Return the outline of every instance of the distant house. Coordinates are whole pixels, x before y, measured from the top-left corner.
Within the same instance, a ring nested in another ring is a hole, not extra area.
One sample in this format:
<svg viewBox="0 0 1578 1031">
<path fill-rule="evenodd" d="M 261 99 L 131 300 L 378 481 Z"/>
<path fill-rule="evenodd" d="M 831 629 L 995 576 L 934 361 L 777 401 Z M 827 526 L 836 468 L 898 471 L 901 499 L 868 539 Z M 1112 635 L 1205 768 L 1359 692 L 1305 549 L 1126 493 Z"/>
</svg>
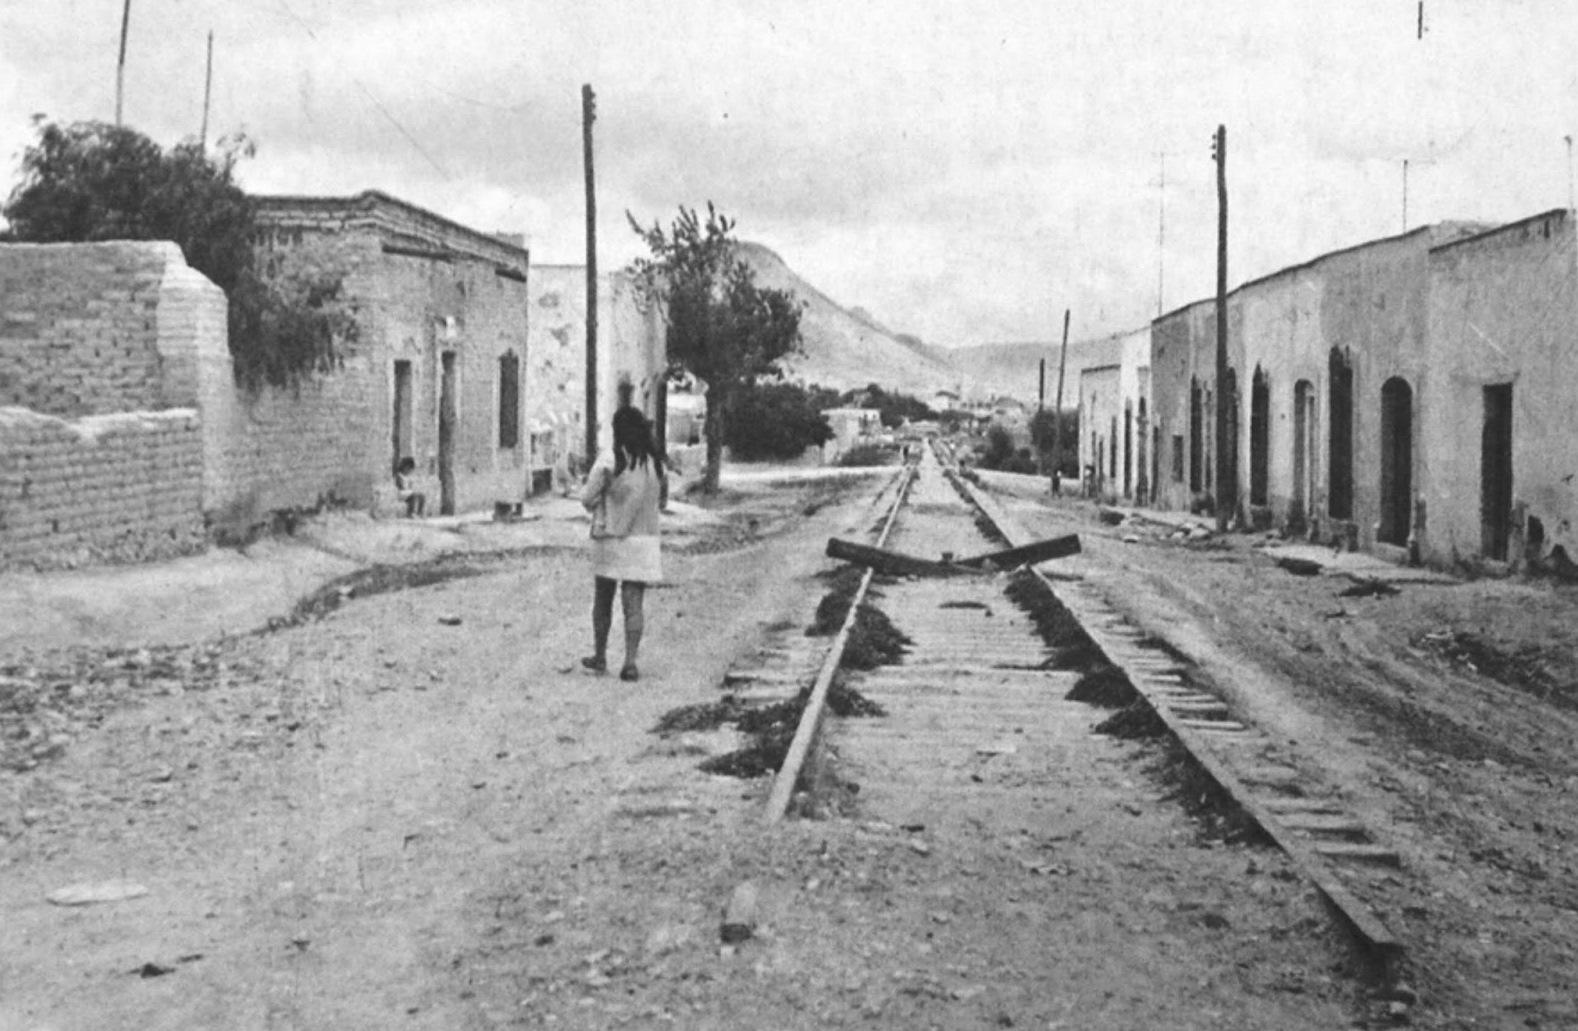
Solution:
<svg viewBox="0 0 1578 1031">
<path fill-rule="evenodd" d="M 1077 400 L 1079 433 L 1078 456 L 1080 469 L 1091 473 L 1086 487 L 1107 500 L 1125 500 L 1140 504 L 1149 503 L 1156 478 L 1155 460 L 1157 451 L 1150 420 L 1150 330 L 1149 326 L 1103 339 L 1096 348 L 1108 361 L 1080 369 Z"/>
<path fill-rule="evenodd" d="M 881 413 L 876 409 L 843 407 L 826 409 L 821 412 L 832 430 L 834 436 L 823 446 L 823 457 L 825 461 L 835 461 L 842 455 L 855 447 L 879 440 L 882 434 Z"/>
</svg>

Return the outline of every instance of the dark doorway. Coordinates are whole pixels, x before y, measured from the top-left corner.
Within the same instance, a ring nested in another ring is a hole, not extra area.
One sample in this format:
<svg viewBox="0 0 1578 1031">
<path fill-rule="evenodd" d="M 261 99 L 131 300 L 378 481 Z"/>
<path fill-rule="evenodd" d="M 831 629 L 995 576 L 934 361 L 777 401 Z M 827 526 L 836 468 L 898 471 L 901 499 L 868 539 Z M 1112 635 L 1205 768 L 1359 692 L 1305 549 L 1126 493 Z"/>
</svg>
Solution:
<svg viewBox="0 0 1578 1031">
<path fill-rule="evenodd" d="M 1300 380 L 1294 388 L 1293 468 L 1293 510 L 1301 520 L 1310 516 L 1314 493 L 1315 465 L 1315 398 L 1313 384 L 1307 380 Z"/>
<path fill-rule="evenodd" d="M 1146 400 L 1142 397 L 1139 401 L 1137 425 L 1136 482 L 1135 497 L 1136 503 L 1144 505 L 1149 502 L 1150 487 L 1154 479 L 1150 473 L 1151 450 L 1148 443 L 1149 433 L 1149 425 Z"/>
<path fill-rule="evenodd" d="M 1353 518 L 1353 471 L 1352 460 L 1353 386 L 1354 378 L 1350 358 L 1339 349 L 1333 348 L 1330 354 L 1329 365 L 1330 416 L 1329 423 L 1329 475 L 1328 512 L 1333 519 L 1347 520 Z"/>
<path fill-rule="evenodd" d="M 1202 391 L 1198 378 L 1191 378 L 1190 399 L 1188 456 L 1189 468 L 1189 488 L 1192 493 L 1199 493 L 1203 488 L 1202 464 L 1204 411 Z"/>
<path fill-rule="evenodd" d="M 1268 506 L 1269 482 L 1270 391 L 1267 375 L 1257 366 L 1252 381 L 1250 439 L 1250 505 Z"/>
<path fill-rule="evenodd" d="M 1485 558 L 1505 561 L 1508 556 L 1513 492 L 1512 473 L 1512 384 L 1485 386 L 1483 393 L 1484 419 L 1482 433 L 1481 486 L 1482 551 Z"/>
<path fill-rule="evenodd" d="M 1133 412 L 1131 407 L 1126 403 L 1124 414 L 1123 441 L 1123 497 L 1132 497 L 1133 482 Z"/>
<path fill-rule="evenodd" d="M 452 351 L 444 351 L 441 357 L 441 369 L 438 428 L 438 454 L 440 497 L 440 514 L 451 515 L 455 513 L 455 440 L 458 417 L 456 378 L 456 354 Z"/>
<path fill-rule="evenodd" d="M 1412 465 L 1412 393 L 1409 384 L 1401 378 L 1394 377 L 1386 381 L 1381 390 L 1380 513 L 1378 538 L 1383 544 L 1406 545 L 1411 527 L 1412 497 L 1411 475 Z"/>
<path fill-rule="evenodd" d="M 396 472 L 402 459 L 409 456 L 414 458 L 413 443 L 413 420 L 414 404 L 412 363 L 407 360 L 395 360 L 394 365 L 393 404 L 391 430 L 391 470 Z"/>
<path fill-rule="evenodd" d="M 1108 478 L 1110 482 L 1116 483 L 1118 474 L 1118 419 L 1114 415 L 1111 420 L 1108 453 Z"/>
</svg>

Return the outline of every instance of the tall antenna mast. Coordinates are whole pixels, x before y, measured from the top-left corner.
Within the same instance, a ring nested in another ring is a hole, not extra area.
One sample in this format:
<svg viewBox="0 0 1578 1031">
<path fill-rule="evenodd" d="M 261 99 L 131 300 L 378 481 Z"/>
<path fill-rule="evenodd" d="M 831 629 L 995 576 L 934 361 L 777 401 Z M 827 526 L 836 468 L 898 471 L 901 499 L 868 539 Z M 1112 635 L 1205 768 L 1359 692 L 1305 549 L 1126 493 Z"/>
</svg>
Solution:
<svg viewBox="0 0 1578 1031">
<path fill-rule="evenodd" d="M 1164 312 L 1165 227 L 1165 152 L 1160 152 L 1159 202 L 1158 255 L 1158 288 L 1157 311 L 1159 317 Z"/>
<path fill-rule="evenodd" d="M 200 148 L 206 154 L 206 139 L 210 106 L 213 60 L 213 31 L 209 30 L 207 38 L 207 60 L 205 76 L 205 86 L 201 127 L 200 134 Z"/>
<path fill-rule="evenodd" d="M 116 79 L 115 124 L 118 128 L 122 123 L 124 72 L 131 0 L 124 0 L 122 21 Z"/>
</svg>

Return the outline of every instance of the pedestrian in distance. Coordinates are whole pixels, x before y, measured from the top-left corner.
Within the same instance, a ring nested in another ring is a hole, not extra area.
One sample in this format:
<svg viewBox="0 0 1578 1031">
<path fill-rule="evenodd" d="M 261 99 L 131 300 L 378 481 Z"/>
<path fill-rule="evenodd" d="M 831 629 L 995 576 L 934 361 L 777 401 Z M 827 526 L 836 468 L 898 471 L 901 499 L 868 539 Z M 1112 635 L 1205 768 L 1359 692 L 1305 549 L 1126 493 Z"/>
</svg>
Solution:
<svg viewBox="0 0 1578 1031">
<path fill-rule="evenodd" d="M 656 454 L 651 427 L 641 410 L 626 405 L 615 412 L 612 422 L 613 448 L 595 461 L 582 491 L 581 502 L 591 515 L 594 591 L 592 618 L 594 653 L 580 661 L 583 667 L 598 673 L 607 670 L 607 647 L 612 625 L 614 595 L 619 593 L 622 603 L 625 652 L 619 678 L 628 682 L 639 679 L 638 658 L 644 627 L 644 596 L 647 585 L 661 580 L 660 528 L 661 458 Z"/>
<path fill-rule="evenodd" d="M 395 476 L 396 497 L 405 505 L 406 518 L 424 517 L 425 513 L 425 495 L 414 489 L 413 479 L 416 466 L 413 458 L 409 456 L 400 459 Z"/>
</svg>

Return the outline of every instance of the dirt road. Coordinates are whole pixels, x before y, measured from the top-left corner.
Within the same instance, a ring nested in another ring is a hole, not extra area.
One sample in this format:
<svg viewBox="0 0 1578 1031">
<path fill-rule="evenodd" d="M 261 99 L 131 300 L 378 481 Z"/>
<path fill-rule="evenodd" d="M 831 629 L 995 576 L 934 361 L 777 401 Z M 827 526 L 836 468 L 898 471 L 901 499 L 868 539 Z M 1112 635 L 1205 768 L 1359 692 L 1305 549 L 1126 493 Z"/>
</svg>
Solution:
<svg viewBox="0 0 1578 1031">
<path fill-rule="evenodd" d="M 1315 898 L 1272 851 L 1207 840 L 1176 804 L 1151 747 L 1090 738 L 1076 723 L 1038 726 L 1008 780 L 1041 786 L 1043 800 L 1017 825 L 937 820 L 916 831 L 858 804 L 845 817 L 766 829 L 758 818 L 766 784 L 698 773 L 698 760 L 735 745 L 730 733 L 657 736 L 648 731 L 672 707 L 717 698 L 724 671 L 767 632 L 792 633 L 816 607 L 824 539 L 870 526 L 869 487 L 799 484 L 740 488 L 669 544 L 670 584 L 650 594 L 649 648 L 637 686 L 580 672 L 590 594 L 583 558 L 571 543 L 475 562 L 417 589 L 331 594 L 321 616 L 241 638 L 119 652 L 66 650 L 4 658 L 10 699 L 30 698 L 26 741 L 8 742 L 0 851 L 0 1029 L 156 1028 L 821 1027 L 1245 1028 L 1342 1026 L 1371 1013 Z M 1041 514 L 1088 536 L 1084 573 L 1131 585 L 1138 611 L 1196 638 L 1211 669 L 1245 669 L 1252 648 L 1281 687 L 1262 711 L 1312 747 L 1312 768 L 1347 778 L 1410 850 L 1393 919 L 1424 940 L 1419 1027 L 1565 1026 L 1572 979 L 1571 836 L 1571 755 L 1562 720 L 1536 718 L 1544 701 L 1507 688 L 1484 711 L 1509 710 L 1522 722 L 1492 726 L 1458 712 L 1468 743 L 1435 747 L 1347 699 L 1291 682 L 1271 659 L 1302 654 L 1311 630 L 1292 609 L 1310 586 L 1269 575 L 1246 550 L 1122 543 L 1077 506 Z M 719 943 L 720 907 L 745 879 L 761 886 L 762 926 L 738 947 Z M 45 901 L 62 886 L 124 881 L 146 888 L 140 897 L 72 908 Z M 1357 621 L 1322 621 L 1316 663 L 1334 677 Z M 1414 687 L 1405 700 L 1436 713 L 1456 695 Z M 1425 654 L 1420 681 L 1464 679 Z M 1344 669 L 1370 669 L 1379 644 Z"/>
</svg>

